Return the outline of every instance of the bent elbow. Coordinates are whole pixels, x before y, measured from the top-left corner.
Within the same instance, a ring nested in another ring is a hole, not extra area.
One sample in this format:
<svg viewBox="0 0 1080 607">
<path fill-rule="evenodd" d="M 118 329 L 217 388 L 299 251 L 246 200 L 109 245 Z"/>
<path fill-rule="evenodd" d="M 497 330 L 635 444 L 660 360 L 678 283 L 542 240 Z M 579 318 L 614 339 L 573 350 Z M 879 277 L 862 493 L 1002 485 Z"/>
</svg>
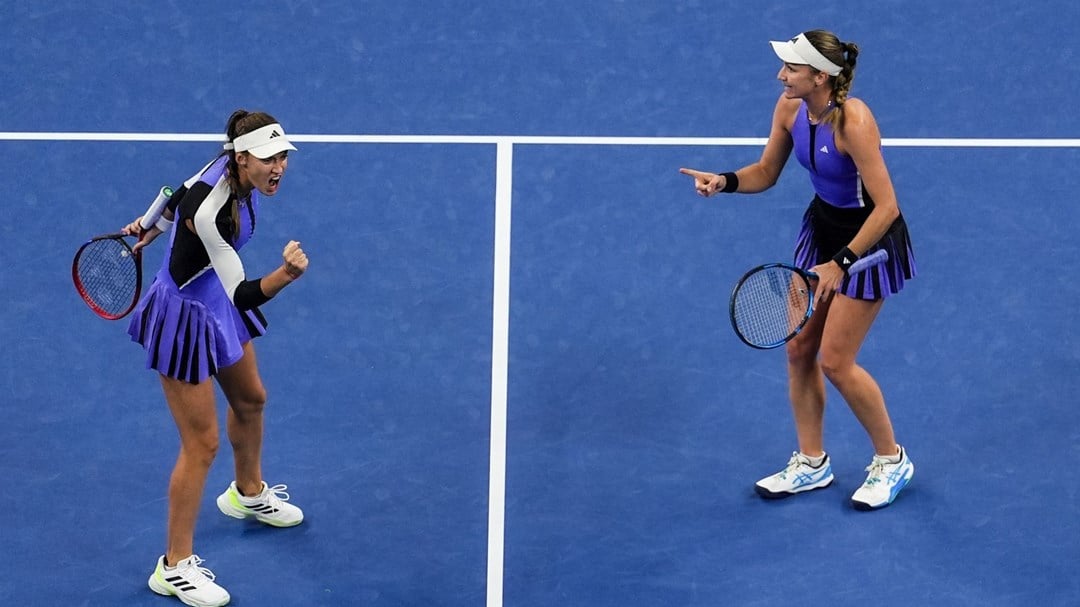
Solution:
<svg viewBox="0 0 1080 607">
<path fill-rule="evenodd" d="M 899 218 L 901 214 L 899 208 L 898 204 L 893 204 L 887 206 L 884 210 L 886 214 L 887 219 L 890 224 L 894 221 Z"/>
<path fill-rule="evenodd" d="M 251 309 L 259 306 L 267 302 L 270 298 L 262 290 L 259 278 L 254 280 L 246 280 L 238 284 L 234 290 L 231 298 L 234 306 L 241 311 Z"/>
</svg>

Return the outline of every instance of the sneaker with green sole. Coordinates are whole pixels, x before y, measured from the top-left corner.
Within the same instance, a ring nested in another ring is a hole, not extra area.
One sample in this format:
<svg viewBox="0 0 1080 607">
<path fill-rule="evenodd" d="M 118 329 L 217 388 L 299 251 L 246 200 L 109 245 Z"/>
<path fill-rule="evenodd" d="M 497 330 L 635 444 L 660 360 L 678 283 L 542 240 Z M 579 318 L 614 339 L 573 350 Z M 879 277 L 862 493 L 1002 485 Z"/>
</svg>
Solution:
<svg viewBox="0 0 1080 607">
<path fill-rule="evenodd" d="M 287 485 L 281 484 L 270 487 L 263 481 L 262 490 L 257 496 L 247 497 L 240 494 L 234 480 L 225 491 L 217 499 L 218 508 L 224 514 L 239 519 L 254 518 L 260 522 L 277 527 L 290 527 L 300 524 L 304 517 L 301 509 L 288 503 L 289 494 L 285 492 Z"/>
<path fill-rule="evenodd" d="M 165 596 L 176 596 L 182 603 L 195 607 L 220 607 L 228 604 L 231 598 L 228 592 L 215 582 L 215 576 L 209 569 L 200 566 L 204 560 L 196 555 L 191 556 L 178 562 L 175 567 L 165 567 L 164 556 L 159 557 L 155 570 L 148 580 L 148 585 L 153 592 Z"/>
</svg>

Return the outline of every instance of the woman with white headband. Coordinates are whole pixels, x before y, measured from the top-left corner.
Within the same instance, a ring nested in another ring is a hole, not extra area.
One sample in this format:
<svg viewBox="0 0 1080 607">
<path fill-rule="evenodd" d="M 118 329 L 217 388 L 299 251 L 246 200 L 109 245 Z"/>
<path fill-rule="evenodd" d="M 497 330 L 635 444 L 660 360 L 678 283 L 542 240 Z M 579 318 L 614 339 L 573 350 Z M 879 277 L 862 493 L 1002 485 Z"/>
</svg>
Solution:
<svg viewBox="0 0 1080 607">
<path fill-rule="evenodd" d="M 882 153 L 880 132 L 871 111 L 863 101 L 848 97 L 859 50 L 855 43 L 842 42 L 831 32 L 816 30 L 803 33 L 790 40 L 770 43 L 783 64 L 777 76 L 784 89 L 775 107 L 769 138 L 758 162 L 731 172 L 714 173 L 682 168 L 681 172 L 694 178 L 697 193 L 707 197 L 719 192 L 757 193 L 774 186 L 791 152 L 809 172 L 815 195 L 804 215 L 794 254 L 794 264 L 818 275 L 814 313 L 802 332 L 786 345 L 789 388 L 799 448 L 782 471 L 758 481 L 754 489 L 765 498 L 779 498 L 829 486 L 833 481 L 832 467 L 824 449 L 823 424 L 827 379 L 836 387 L 868 434 L 875 450 L 865 481 L 851 496 L 854 508 L 868 510 L 888 506 L 913 476 L 914 467 L 905 450 L 898 445 L 882 393 L 874 378 L 856 362 L 856 356 L 886 298 L 899 292 L 917 272 L 910 239 Z M 859 257 L 883 248 L 890 256 L 886 264 L 849 276 L 847 270 Z"/>
<path fill-rule="evenodd" d="M 146 366 L 158 372 L 166 400 L 180 434 L 180 452 L 169 482 L 167 545 L 147 583 L 155 593 L 176 596 L 187 605 L 224 606 L 231 598 L 194 552 L 194 530 L 207 475 L 218 448 L 219 437 L 213 377 L 228 401 L 227 433 L 234 455 L 235 479 L 216 501 L 223 514 L 239 519 L 250 518 L 274 527 L 289 527 L 302 523 L 303 511 L 289 503 L 285 485 L 268 486 L 262 477 L 261 460 L 264 406 L 267 396 L 259 374 L 252 339 L 265 333 L 266 321 L 258 308 L 304 274 L 309 261 L 297 241 L 285 245 L 281 265 L 260 278 L 248 279 L 237 251 L 253 236 L 261 197 L 276 195 L 288 163 L 288 153 L 295 150 L 279 123 L 266 113 L 238 110 L 229 118 L 223 152 L 183 184 L 163 205 L 155 205 L 123 231 L 140 234 L 140 223 L 151 226 L 138 245 L 144 246 L 163 233 L 169 233 L 170 244 L 159 273 L 133 313 L 128 334 L 146 349 Z"/>
</svg>

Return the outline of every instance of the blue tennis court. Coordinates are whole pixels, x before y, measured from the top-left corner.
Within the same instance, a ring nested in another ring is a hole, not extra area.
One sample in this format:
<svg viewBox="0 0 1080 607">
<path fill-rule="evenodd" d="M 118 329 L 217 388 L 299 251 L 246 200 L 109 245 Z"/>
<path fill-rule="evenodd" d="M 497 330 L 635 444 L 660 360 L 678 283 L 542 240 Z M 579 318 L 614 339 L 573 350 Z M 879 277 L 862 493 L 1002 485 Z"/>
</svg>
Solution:
<svg viewBox="0 0 1080 607">
<path fill-rule="evenodd" d="M 166 491 L 178 440 L 157 380 L 121 322 L 101 321 L 80 301 L 71 284 L 71 255 L 89 236 L 117 230 L 142 212 L 161 184 L 181 182 L 217 153 L 225 120 L 236 107 L 267 110 L 281 120 L 297 144 L 280 195 L 264 204 L 257 237 L 242 252 L 250 276 L 272 270 L 286 241 L 299 239 L 312 260 L 307 276 L 263 308 L 271 327 L 256 347 L 269 395 L 263 467 L 269 483 L 284 483 L 307 520 L 293 530 L 260 527 L 221 516 L 212 500 L 233 478 L 226 441 L 210 474 L 195 546 L 238 605 L 596 607 L 807 605 L 1069 606 L 1080 603 L 1080 467 L 1078 284 L 1070 267 L 1080 253 L 1080 126 L 1069 102 L 1077 72 L 1079 7 L 1069 2 L 879 2 L 872 6 L 641 0 L 634 2 L 266 2 L 243 7 L 199 0 L 185 3 L 6 3 L 0 10 L 5 95 L 0 96 L 0 183 L 5 184 L 0 336 L 8 360 L 0 370 L 0 548 L 9 557 L 0 586 L 5 605 L 179 606 L 145 587 L 165 540 Z M 867 436 L 831 387 L 825 435 L 837 479 L 830 489 L 778 502 L 761 501 L 752 483 L 782 465 L 795 446 L 782 353 L 749 350 L 730 331 L 726 301 L 737 278 L 752 265 L 788 259 L 811 189 L 805 171 L 792 161 L 776 187 L 761 195 L 699 199 L 679 166 L 728 171 L 758 158 L 777 95 L 777 60 L 766 42 L 820 26 L 862 46 L 853 93 L 872 107 L 885 139 L 885 157 L 913 236 L 921 274 L 885 306 L 859 358 L 882 386 L 897 433 L 918 468 L 911 484 L 887 510 L 864 514 L 848 506 L 872 451 Z M 155 272 L 163 251 L 154 245 L 143 260 Z"/>
</svg>

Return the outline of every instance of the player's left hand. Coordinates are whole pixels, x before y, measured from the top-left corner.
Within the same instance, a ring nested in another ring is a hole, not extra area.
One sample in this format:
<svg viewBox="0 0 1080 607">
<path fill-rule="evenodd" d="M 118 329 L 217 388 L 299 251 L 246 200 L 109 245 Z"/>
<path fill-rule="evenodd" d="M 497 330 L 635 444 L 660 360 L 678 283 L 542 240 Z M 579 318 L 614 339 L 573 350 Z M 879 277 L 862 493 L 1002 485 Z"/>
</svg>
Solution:
<svg viewBox="0 0 1080 607">
<path fill-rule="evenodd" d="M 300 277 L 307 270 L 309 261 L 307 256 L 301 247 L 299 241 L 290 241 L 284 249 L 283 253 L 284 269 L 294 280 Z"/>
</svg>

